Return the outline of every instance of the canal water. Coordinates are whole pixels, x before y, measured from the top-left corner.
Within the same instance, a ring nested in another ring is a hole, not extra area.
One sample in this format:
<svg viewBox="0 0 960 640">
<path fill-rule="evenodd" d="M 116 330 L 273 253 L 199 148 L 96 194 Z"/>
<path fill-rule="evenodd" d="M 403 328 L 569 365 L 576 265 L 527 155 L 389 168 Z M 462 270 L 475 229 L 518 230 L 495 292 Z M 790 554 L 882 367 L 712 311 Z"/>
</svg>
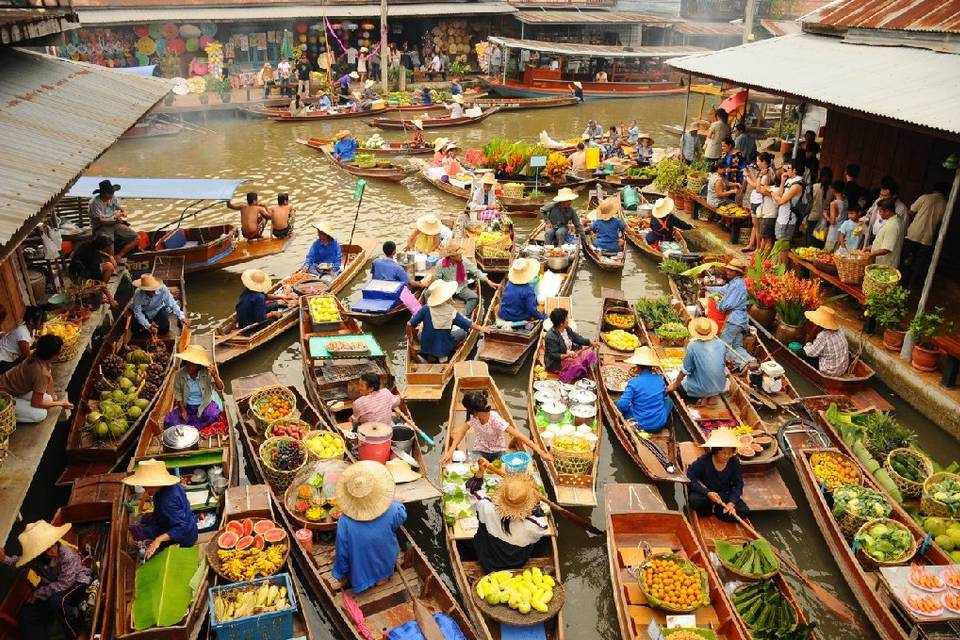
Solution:
<svg viewBox="0 0 960 640">
<path fill-rule="evenodd" d="M 230 313 L 241 288 L 238 275 L 244 268 L 259 267 L 279 278 L 298 268 L 314 236 L 307 224 L 323 218 L 332 224 L 340 241 L 345 242 L 356 224 L 356 233 L 379 241 L 405 239 L 418 215 L 455 212 L 462 203 L 414 177 L 399 185 L 369 182 L 360 208 L 352 198 L 355 178 L 334 168 L 315 151 L 296 143 L 297 138 L 328 137 L 343 126 L 362 139 L 378 131 L 355 119 L 325 124 L 288 124 L 229 118 L 203 123 L 212 133 L 185 132 L 174 138 L 121 142 L 91 167 L 87 174 L 125 177 L 243 178 L 250 181 L 238 190 L 238 202 L 246 190 L 257 191 L 267 204 L 274 203 L 277 193 L 287 192 L 296 208 L 298 232 L 286 253 L 236 267 L 188 277 L 188 307 L 201 331 Z M 599 102 L 559 109 L 496 114 L 477 126 L 444 131 L 440 135 L 456 137 L 466 150 L 498 136 L 533 139 L 544 129 L 555 139 L 575 138 L 593 117 L 606 126 L 635 119 L 661 146 L 676 145 L 676 136 L 661 129 L 660 124 L 679 124 L 683 118 L 684 98 L 671 97 Z M 608 570 L 604 537 L 592 537 L 561 518 L 559 541 L 563 578 L 567 592 L 566 619 L 568 639 L 619 637 Z M 796 512 L 757 514 L 755 523 L 774 544 L 787 551 L 808 574 L 852 604 L 853 600 L 821 537 L 788 463 L 781 470 L 800 506 Z M 595 336 L 602 287 L 624 290 L 629 299 L 666 294 L 666 282 L 652 263 L 635 250 L 629 250 L 623 274 L 603 273 L 584 259 L 573 292 L 575 318 L 583 335 Z M 296 333 L 290 333 L 225 368 L 221 373 L 228 386 L 231 379 L 272 369 L 283 381 L 303 386 Z M 407 527 L 451 585 L 438 502 L 410 506 Z M 605 438 L 599 471 L 601 483 L 646 481 L 612 437 Z M 958 444 L 901 402 L 897 404 L 898 416 L 917 430 L 927 450 L 944 452 L 943 461 L 960 456 Z M 125 205 L 134 226 L 149 230 L 176 220 L 186 203 L 126 201 Z M 842 639 L 871 638 L 874 632 L 841 625 L 800 587 L 797 594 L 809 615 L 820 624 L 820 638 Z M 516 376 L 494 375 L 517 420 L 526 422 L 528 365 Z M 440 443 L 449 405 L 450 390 L 439 403 L 412 405 L 417 424 Z M 390 357 L 393 370 L 402 381 L 404 366 L 403 327 L 402 323 L 372 329 Z M 183 224 L 191 226 L 238 221 L 238 213 L 217 207 Z M 315 638 L 335 638 L 322 611 L 312 617 Z M 670 507 L 683 506 L 683 491 L 664 486 L 661 491 Z M 435 476 L 440 450 L 426 451 L 431 476 Z M 603 508 L 587 512 L 596 526 L 604 527 Z M 518 238 L 534 225 L 532 219 L 518 221 Z M 346 293 L 347 298 L 359 296 L 360 277 Z M 387 140 L 399 139 L 399 133 L 382 133 Z M 802 391 L 811 394 L 815 391 L 796 380 Z M 691 104 L 692 115 L 700 109 L 698 99 Z"/>
</svg>

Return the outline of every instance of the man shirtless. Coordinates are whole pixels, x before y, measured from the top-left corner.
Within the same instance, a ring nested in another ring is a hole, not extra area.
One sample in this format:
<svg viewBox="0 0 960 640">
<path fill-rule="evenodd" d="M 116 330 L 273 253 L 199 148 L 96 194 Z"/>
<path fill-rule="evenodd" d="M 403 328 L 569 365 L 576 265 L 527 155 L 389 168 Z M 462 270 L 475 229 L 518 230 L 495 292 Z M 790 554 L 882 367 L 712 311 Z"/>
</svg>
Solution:
<svg viewBox="0 0 960 640">
<path fill-rule="evenodd" d="M 279 193 L 277 199 L 278 204 L 269 208 L 268 212 L 271 222 L 272 235 L 276 238 L 284 238 L 290 235 L 292 228 L 290 222 L 290 218 L 295 212 L 295 208 L 289 204 L 289 195 L 286 193 Z"/>
<path fill-rule="evenodd" d="M 267 221 L 271 219 L 269 213 L 265 207 L 258 202 L 258 194 L 254 192 L 249 192 L 246 197 L 247 201 L 246 205 L 235 205 L 228 201 L 227 207 L 241 212 L 241 228 L 243 239 L 252 240 L 260 238 Z"/>
</svg>

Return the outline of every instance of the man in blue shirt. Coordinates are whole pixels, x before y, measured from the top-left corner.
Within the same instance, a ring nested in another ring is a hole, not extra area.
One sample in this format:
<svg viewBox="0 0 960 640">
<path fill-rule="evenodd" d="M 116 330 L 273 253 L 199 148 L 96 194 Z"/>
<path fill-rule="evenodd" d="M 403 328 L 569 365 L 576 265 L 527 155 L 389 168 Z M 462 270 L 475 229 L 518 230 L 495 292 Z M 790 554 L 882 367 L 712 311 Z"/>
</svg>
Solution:
<svg viewBox="0 0 960 640">
<path fill-rule="evenodd" d="M 690 341 L 678 376 L 669 386 L 667 390 L 672 393 L 679 390 L 681 394 L 692 400 L 702 400 L 721 395 L 728 387 L 724 345 L 716 338 L 718 331 L 717 325 L 711 318 L 699 317 L 690 321 L 688 327 L 690 334 Z"/>
<path fill-rule="evenodd" d="M 337 132 L 336 137 L 336 142 L 333 149 L 333 156 L 338 160 L 342 162 L 350 162 L 354 160 L 355 154 L 358 147 L 357 141 L 353 139 L 349 130 L 344 129 Z"/>
<path fill-rule="evenodd" d="M 539 275 L 540 263 L 536 259 L 516 258 L 511 266 L 507 276 L 508 280 L 504 288 L 499 309 L 497 315 L 497 325 L 501 327 L 522 327 L 536 320 L 545 320 L 547 316 L 538 309 L 536 294 L 533 287 L 530 283 Z"/>
<path fill-rule="evenodd" d="M 396 245 L 394 241 L 385 241 L 382 246 L 383 257 L 375 259 L 372 264 L 371 278 L 375 280 L 381 280 L 397 282 L 401 282 L 405 284 L 410 284 L 410 277 L 406 270 L 395 261 Z"/>
<path fill-rule="evenodd" d="M 636 349 L 631 357 L 625 360 L 626 364 L 636 365 L 637 374 L 630 380 L 621 396 L 614 402 L 625 418 L 631 421 L 642 431 L 654 433 L 662 430 L 666 424 L 673 405 L 672 399 L 666 396 L 667 386 L 663 376 L 653 371 L 652 367 L 660 366 L 659 359 L 651 347 L 644 346 Z"/>
<path fill-rule="evenodd" d="M 351 81 L 359 79 L 359 75 L 356 71 L 353 71 L 338 78 L 335 84 L 339 86 L 339 94 L 341 98 L 349 98 L 351 94 Z"/>
<path fill-rule="evenodd" d="M 749 317 L 747 312 L 748 298 L 746 286 L 743 278 L 744 264 L 740 259 L 732 258 L 723 269 L 728 284 L 721 286 L 706 287 L 710 294 L 718 294 L 722 296 L 717 305 L 718 310 L 726 314 L 726 318 L 720 340 L 727 346 L 738 365 L 753 368 L 756 362 L 752 355 L 744 348 L 743 343 L 749 327 Z"/>
<path fill-rule="evenodd" d="M 315 108 L 325 110 L 331 108 L 331 101 L 329 97 L 325 91 L 321 90 L 315 102 Z"/>
<path fill-rule="evenodd" d="M 178 478 L 168 471 L 164 462 L 154 459 L 139 462 L 134 472 L 123 480 L 124 484 L 143 487 L 147 495 L 152 497 L 153 511 L 142 517 L 139 523 L 130 527 L 130 533 L 136 541 L 150 541 L 145 554 L 148 560 L 161 549 L 170 545 L 178 545 L 182 547 L 192 547 L 197 543 L 198 533 L 197 520 L 192 510 L 184 489 Z"/>
<path fill-rule="evenodd" d="M 339 244 L 334 237 L 329 223 L 325 222 L 313 223 L 319 238 L 313 242 L 305 259 L 304 268 L 309 272 L 320 277 L 321 281 L 329 284 L 342 269 L 342 252 Z"/>
<path fill-rule="evenodd" d="M 249 269 L 242 272 L 241 279 L 244 289 L 235 308 L 237 316 L 237 329 L 243 329 L 264 323 L 268 320 L 275 320 L 282 316 L 279 302 L 269 302 L 267 293 L 272 287 L 272 280 L 264 271 L 257 269 Z"/>
<path fill-rule="evenodd" d="M 159 335 L 167 335 L 170 329 L 168 313 L 176 316 L 182 325 L 189 326 L 189 321 L 168 289 L 162 281 L 149 274 L 145 275 L 134 281 L 133 285 L 137 288 L 130 303 L 135 322 L 131 325 L 135 335 L 142 335 L 155 332 Z"/>
</svg>

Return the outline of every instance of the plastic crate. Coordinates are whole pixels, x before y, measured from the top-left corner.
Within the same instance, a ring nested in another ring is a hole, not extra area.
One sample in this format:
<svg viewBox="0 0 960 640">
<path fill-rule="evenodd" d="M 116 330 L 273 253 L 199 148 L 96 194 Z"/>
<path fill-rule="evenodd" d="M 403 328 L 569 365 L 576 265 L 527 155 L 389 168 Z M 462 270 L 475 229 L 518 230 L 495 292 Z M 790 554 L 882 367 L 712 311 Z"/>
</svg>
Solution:
<svg viewBox="0 0 960 640">
<path fill-rule="evenodd" d="M 362 287 L 362 297 L 366 299 L 376 299 L 394 301 L 398 300 L 402 289 L 405 286 L 403 282 L 380 280 L 371 280 Z"/>
<path fill-rule="evenodd" d="M 293 583 L 288 573 L 282 573 L 272 576 L 228 585 L 211 587 L 208 592 L 209 602 L 209 617 L 210 627 L 214 632 L 218 640 L 289 640 L 293 635 L 294 615 L 298 609 Z M 258 587 L 264 582 L 286 587 L 290 606 L 282 610 L 272 611 L 219 623 L 215 616 L 215 594 L 250 586 Z"/>
</svg>

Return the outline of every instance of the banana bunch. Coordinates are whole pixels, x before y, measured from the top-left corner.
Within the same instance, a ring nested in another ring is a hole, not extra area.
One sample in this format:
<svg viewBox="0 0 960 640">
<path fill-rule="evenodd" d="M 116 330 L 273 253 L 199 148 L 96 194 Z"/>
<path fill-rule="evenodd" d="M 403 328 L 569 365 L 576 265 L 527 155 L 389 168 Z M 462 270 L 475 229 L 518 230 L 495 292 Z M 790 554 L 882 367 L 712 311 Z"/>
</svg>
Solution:
<svg viewBox="0 0 960 640">
<path fill-rule="evenodd" d="M 74 338 L 79 332 L 79 327 L 72 323 L 60 321 L 53 321 L 45 324 L 41 331 L 41 335 L 54 335 L 59 337 L 66 342 Z"/>
<path fill-rule="evenodd" d="M 529 614 L 532 609 L 543 614 L 548 611 L 548 605 L 553 598 L 553 587 L 557 584 L 551 575 L 544 574 L 537 566 L 516 574 L 510 571 L 498 571 L 487 575 L 480 579 L 475 588 L 477 595 L 492 606 L 506 605 L 524 615 Z"/>
<path fill-rule="evenodd" d="M 270 611 L 278 611 L 289 607 L 286 587 L 264 582 L 258 587 L 253 586 L 243 587 L 224 592 L 215 593 L 214 601 L 215 619 L 220 623 Z"/>
<path fill-rule="evenodd" d="M 217 554 L 221 562 L 221 570 L 224 575 L 233 581 L 250 580 L 256 578 L 275 574 L 284 562 L 286 550 L 286 544 L 272 544 L 263 549 L 253 547 L 241 550 L 218 550 Z"/>
<path fill-rule="evenodd" d="M 619 329 L 603 334 L 602 334 L 605 342 L 611 347 L 619 351 L 630 352 L 634 351 L 639 345 L 639 339 L 635 334 Z"/>
</svg>

